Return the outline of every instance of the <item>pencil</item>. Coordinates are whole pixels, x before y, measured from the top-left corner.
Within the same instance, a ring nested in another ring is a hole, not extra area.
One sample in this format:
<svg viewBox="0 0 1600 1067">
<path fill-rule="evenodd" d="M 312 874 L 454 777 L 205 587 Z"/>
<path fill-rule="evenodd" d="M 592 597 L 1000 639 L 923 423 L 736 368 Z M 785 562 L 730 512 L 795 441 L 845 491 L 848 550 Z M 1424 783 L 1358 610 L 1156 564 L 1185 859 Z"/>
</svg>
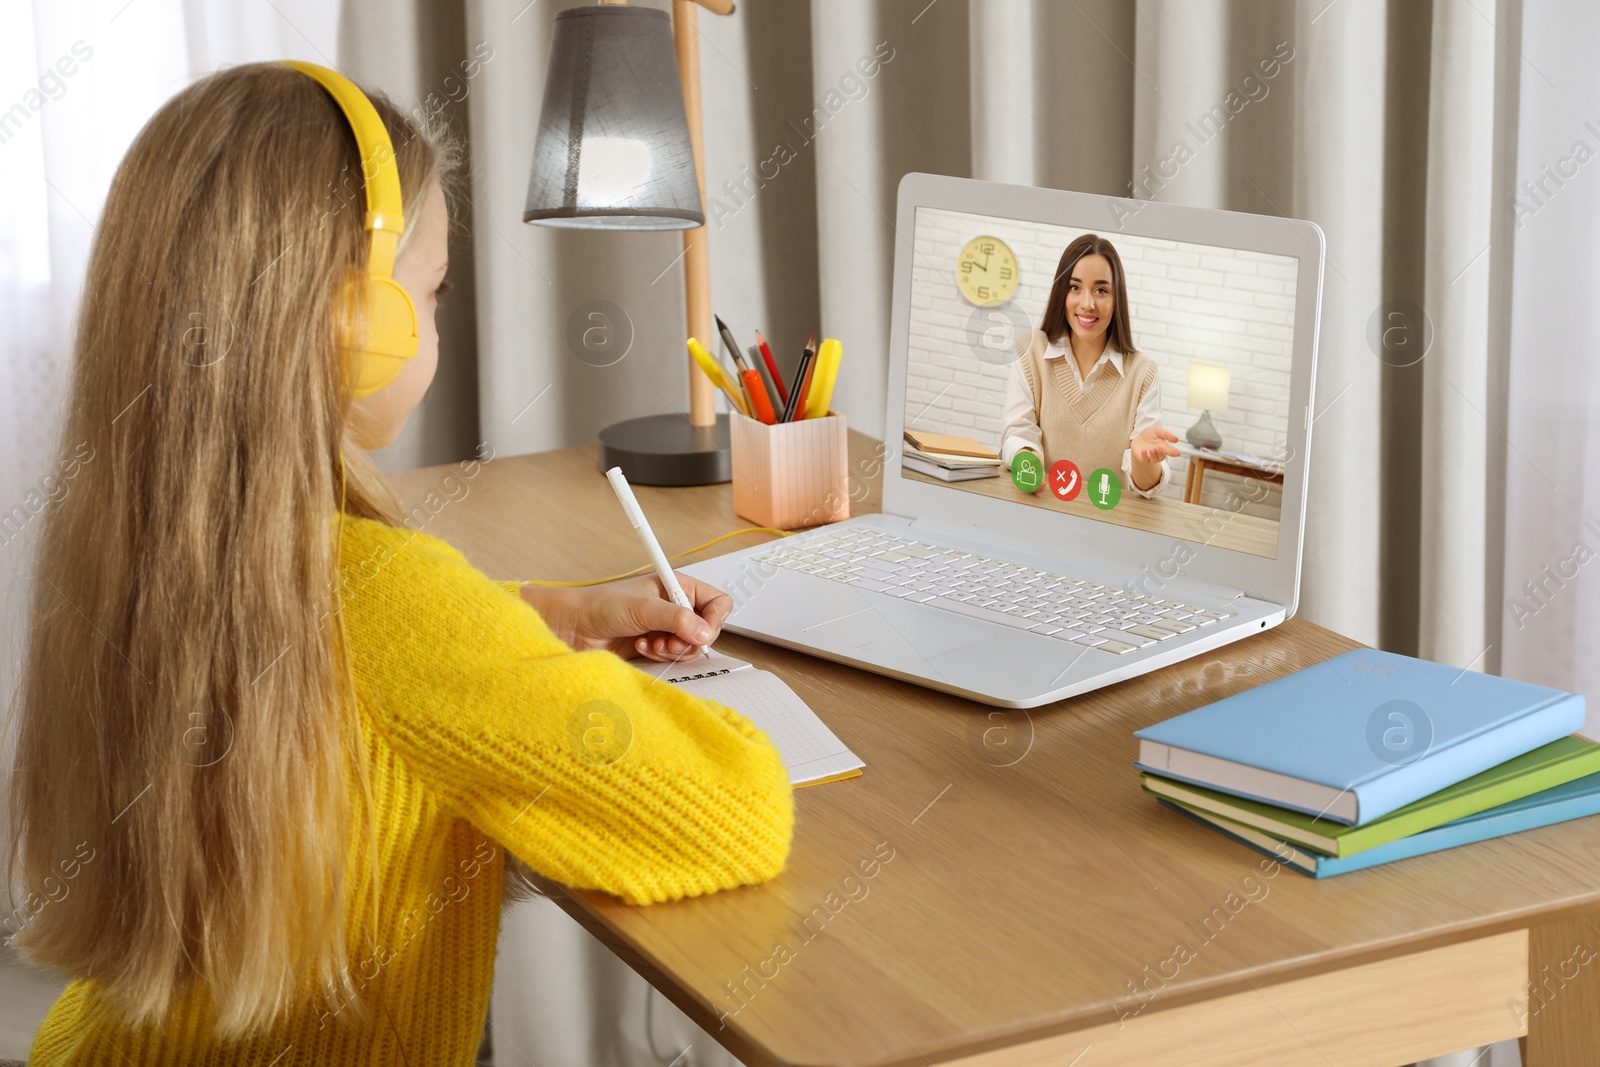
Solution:
<svg viewBox="0 0 1600 1067">
<path fill-rule="evenodd" d="M 815 333 L 808 340 L 794 378 L 788 410 L 792 413 L 787 421 L 797 421 L 804 418 L 805 401 L 808 388 L 815 367 L 816 347 Z"/>
<path fill-rule="evenodd" d="M 769 375 L 779 396 L 779 404 L 787 405 L 788 400 L 788 392 L 778 368 L 769 345 L 760 330 L 756 330 L 757 345 Z"/>
<path fill-rule="evenodd" d="M 769 396 L 778 397 L 772 405 L 775 411 L 781 412 L 783 406 L 786 402 L 786 398 L 783 394 L 781 380 L 772 380 L 763 368 L 764 359 L 759 350 L 759 345 L 752 345 L 747 347 L 746 352 L 752 368 L 760 372 L 763 385 L 767 387 Z"/>
<path fill-rule="evenodd" d="M 815 370 L 818 347 L 815 333 L 809 336 L 804 351 L 811 354 L 811 362 L 804 379 L 799 383 L 802 391 L 802 397 L 797 412 L 797 418 L 804 418 L 805 395 L 809 390 L 809 385 Z"/>
<path fill-rule="evenodd" d="M 779 422 L 792 422 L 802 409 L 802 403 L 807 375 L 814 358 L 814 352 L 808 347 L 803 353 L 794 377 L 793 384 Z"/>
<path fill-rule="evenodd" d="M 794 422 L 806 418 L 806 403 L 815 380 L 816 372 L 816 362 L 815 353 L 806 353 L 807 365 L 805 376 L 800 384 L 798 392 L 799 400 L 794 416 Z"/>
<path fill-rule="evenodd" d="M 758 416 L 759 405 L 765 401 L 768 412 L 771 410 L 770 403 L 763 395 L 761 402 L 757 400 L 754 394 L 760 387 L 760 377 L 758 373 L 752 383 L 748 374 L 751 368 L 746 364 L 732 335 L 730 330 L 720 317 L 714 315 L 714 320 L 723 340 L 724 344 L 735 364 L 735 379 L 745 400 L 747 413 L 754 418 Z"/>
</svg>

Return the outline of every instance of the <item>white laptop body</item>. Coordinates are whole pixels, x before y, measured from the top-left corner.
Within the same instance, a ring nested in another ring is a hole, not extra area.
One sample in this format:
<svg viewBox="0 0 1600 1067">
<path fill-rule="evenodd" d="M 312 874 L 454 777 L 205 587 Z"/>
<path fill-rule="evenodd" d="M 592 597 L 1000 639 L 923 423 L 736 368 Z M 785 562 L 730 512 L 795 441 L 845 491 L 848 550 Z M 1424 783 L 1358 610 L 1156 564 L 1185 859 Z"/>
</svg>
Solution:
<svg viewBox="0 0 1600 1067">
<path fill-rule="evenodd" d="M 726 590 L 736 602 L 727 630 L 996 706 L 1030 708 L 1095 689 L 1211 650 L 1274 626 L 1295 612 L 1300 571 L 1324 251 L 1321 229 L 1304 221 L 912 173 L 899 186 L 884 445 L 874 456 L 853 461 L 849 480 L 854 493 L 882 468 L 883 510 L 686 566 L 683 571 Z M 1003 467 L 998 477 L 946 484 L 903 466 L 905 429 L 969 437 L 998 452 L 1003 442 L 1005 389 L 1018 331 L 1040 326 L 1062 250 L 1083 232 L 1108 238 L 1122 262 L 1134 347 L 1158 363 L 1162 425 L 1182 438 L 1202 412 L 1188 405 L 1190 388 L 1212 411 L 1222 451 L 1205 452 L 1197 495 L 1190 499 L 1189 455 L 1154 501 L 1123 488 L 1122 502 L 1106 510 L 1086 506 L 1091 471 L 1071 505 L 1017 489 Z M 956 275 L 981 265 L 990 279 L 1008 262 L 1015 276 L 982 293 L 999 304 L 973 300 Z M 843 384 L 878 353 L 846 350 Z M 1216 395 L 1219 368 L 1227 372 L 1223 396 Z"/>
</svg>

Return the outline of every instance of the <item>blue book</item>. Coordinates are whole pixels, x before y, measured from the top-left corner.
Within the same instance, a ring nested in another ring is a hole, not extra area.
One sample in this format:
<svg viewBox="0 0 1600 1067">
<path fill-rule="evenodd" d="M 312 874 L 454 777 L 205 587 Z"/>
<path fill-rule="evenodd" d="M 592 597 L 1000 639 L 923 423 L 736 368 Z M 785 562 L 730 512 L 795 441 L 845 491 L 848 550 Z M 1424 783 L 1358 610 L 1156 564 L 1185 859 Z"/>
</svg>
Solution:
<svg viewBox="0 0 1600 1067">
<path fill-rule="evenodd" d="M 1352 825 L 1362 825 L 1439 790 L 1576 731 L 1584 725 L 1585 707 L 1582 696 L 1373 649 L 1359 648 L 1134 733 L 1142 744 L 1136 766 L 1149 772 Z"/>
<path fill-rule="evenodd" d="M 1225 818 L 1193 810 L 1162 798 L 1157 800 L 1312 877 L 1323 878 L 1569 820 L 1600 813 L 1600 772 L 1569 782 L 1420 833 L 1341 858 L 1316 854 Z"/>
</svg>

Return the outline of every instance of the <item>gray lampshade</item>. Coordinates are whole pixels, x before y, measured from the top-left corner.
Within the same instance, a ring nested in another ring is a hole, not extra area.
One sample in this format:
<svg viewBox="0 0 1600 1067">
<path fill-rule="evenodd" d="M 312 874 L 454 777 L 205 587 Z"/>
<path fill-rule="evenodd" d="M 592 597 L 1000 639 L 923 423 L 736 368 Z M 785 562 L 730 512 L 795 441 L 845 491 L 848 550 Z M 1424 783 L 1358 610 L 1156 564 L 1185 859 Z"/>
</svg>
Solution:
<svg viewBox="0 0 1600 1067">
<path fill-rule="evenodd" d="M 705 224 L 668 15 L 665 11 L 626 4 L 594 4 L 565 9 L 556 14 L 542 108 L 523 220 L 554 226 L 609 229 L 685 229 Z"/>
</svg>

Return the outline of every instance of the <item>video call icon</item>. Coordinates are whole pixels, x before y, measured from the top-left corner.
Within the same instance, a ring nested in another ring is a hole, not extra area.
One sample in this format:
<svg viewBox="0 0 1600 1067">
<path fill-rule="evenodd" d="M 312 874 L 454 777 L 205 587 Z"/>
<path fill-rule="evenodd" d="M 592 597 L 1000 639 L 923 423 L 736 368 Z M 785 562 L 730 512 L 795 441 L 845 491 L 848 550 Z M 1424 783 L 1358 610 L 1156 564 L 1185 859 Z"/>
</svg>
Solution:
<svg viewBox="0 0 1600 1067">
<path fill-rule="evenodd" d="M 1025 494 L 1035 492 L 1043 485 L 1044 473 L 1041 460 L 1033 452 L 1024 450 L 1017 453 L 1011 465 L 1011 475 L 1014 485 Z"/>
<path fill-rule="evenodd" d="M 1070 501 L 1077 497 L 1083 485 L 1081 473 L 1075 464 L 1068 460 L 1062 459 L 1051 465 L 1048 485 L 1051 492 L 1058 500 Z"/>
</svg>

